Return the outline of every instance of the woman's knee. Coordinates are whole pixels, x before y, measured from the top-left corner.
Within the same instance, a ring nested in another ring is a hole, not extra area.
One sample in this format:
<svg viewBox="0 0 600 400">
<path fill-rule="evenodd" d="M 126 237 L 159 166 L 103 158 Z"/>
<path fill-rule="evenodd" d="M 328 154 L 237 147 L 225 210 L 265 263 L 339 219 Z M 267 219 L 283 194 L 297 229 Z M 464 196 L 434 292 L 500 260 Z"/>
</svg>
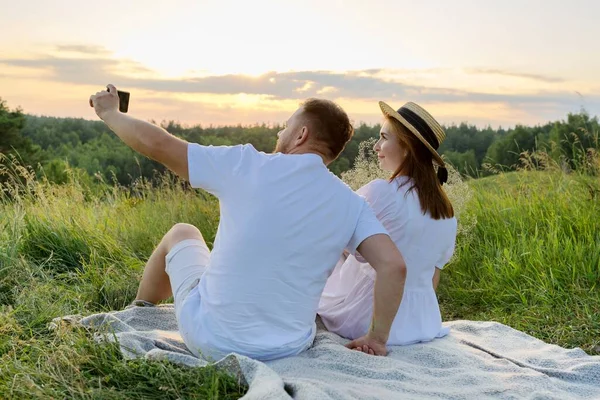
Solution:
<svg viewBox="0 0 600 400">
<path fill-rule="evenodd" d="M 193 239 L 204 240 L 202 235 L 199 229 L 194 226 L 190 224 L 184 223 L 176 223 L 167 234 L 167 244 L 170 249 L 176 244 L 184 240 Z"/>
</svg>

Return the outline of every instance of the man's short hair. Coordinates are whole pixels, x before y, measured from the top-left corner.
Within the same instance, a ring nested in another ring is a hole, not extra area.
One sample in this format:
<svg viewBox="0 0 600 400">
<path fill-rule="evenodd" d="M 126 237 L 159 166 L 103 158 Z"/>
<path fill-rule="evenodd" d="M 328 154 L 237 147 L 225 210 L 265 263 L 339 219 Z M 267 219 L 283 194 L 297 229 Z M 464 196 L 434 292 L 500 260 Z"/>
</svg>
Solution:
<svg viewBox="0 0 600 400">
<path fill-rule="evenodd" d="M 338 105 L 330 100 L 311 98 L 302 103 L 304 115 L 307 119 L 310 126 L 316 134 L 315 138 L 324 145 L 324 152 L 329 161 L 334 161 L 344 149 L 348 141 L 352 138 L 354 131 L 353 127 L 346 112 Z"/>
</svg>

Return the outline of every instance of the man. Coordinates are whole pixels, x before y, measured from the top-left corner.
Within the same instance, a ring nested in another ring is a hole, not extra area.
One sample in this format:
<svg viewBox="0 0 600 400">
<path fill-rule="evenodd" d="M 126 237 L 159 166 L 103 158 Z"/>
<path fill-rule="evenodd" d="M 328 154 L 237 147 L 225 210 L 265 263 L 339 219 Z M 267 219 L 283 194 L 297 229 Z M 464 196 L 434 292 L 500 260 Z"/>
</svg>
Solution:
<svg viewBox="0 0 600 400">
<path fill-rule="evenodd" d="M 326 281 L 342 251 L 359 252 L 376 271 L 374 310 L 371 329 L 367 335 L 348 344 L 349 348 L 377 355 L 385 355 L 389 331 L 402 297 L 406 273 L 404 259 L 366 202 L 327 169 L 326 165 L 335 160 L 354 133 L 346 112 L 330 101 L 310 99 L 295 112 L 279 135 L 275 154 L 265 154 L 248 145 L 214 147 L 188 143 L 147 122 L 119 113 L 117 89 L 109 84 L 108 89 L 90 97 L 90 102 L 99 117 L 129 146 L 138 152 L 161 163 L 192 185 L 214 194 L 220 201 L 220 222 L 212 252 L 207 248 L 200 230 L 188 224 L 176 224 L 163 238 L 148 260 L 136 298 L 155 304 L 173 295 L 179 329 L 187 346 L 195 355 L 218 359 L 233 351 L 261 361 L 296 355 L 311 346 L 316 332 L 315 320 L 318 303 Z"/>
</svg>

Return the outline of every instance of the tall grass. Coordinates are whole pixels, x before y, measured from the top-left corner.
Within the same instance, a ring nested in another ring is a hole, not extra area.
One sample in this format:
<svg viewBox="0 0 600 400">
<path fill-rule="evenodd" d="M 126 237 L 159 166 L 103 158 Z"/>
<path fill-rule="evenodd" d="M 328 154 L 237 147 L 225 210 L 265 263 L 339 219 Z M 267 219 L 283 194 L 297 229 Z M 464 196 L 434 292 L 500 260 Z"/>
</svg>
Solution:
<svg viewBox="0 0 600 400">
<path fill-rule="evenodd" d="M 459 248 L 454 263 L 444 271 L 439 293 L 445 319 L 462 318 L 469 319 L 498 320 L 546 341 L 568 347 L 579 346 L 591 353 L 600 354 L 600 222 L 600 201 L 589 194 L 588 186 L 600 187 L 598 178 L 569 175 L 557 172 L 521 171 L 473 181 L 471 185 L 475 191 L 475 198 L 469 209 L 477 215 L 478 222 L 472 233 L 472 242 Z"/>
<path fill-rule="evenodd" d="M 84 184 L 73 174 L 66 185 L 55 185 L 35 179 L 29 169 L 14 166 L 1 170 L 0 229 L 0 398 L 162 398 L 237 398 L 246 390 L 232 378 L 213 368 L 187 369 L 164 362 L 124 361 L 114 344 L 96 344 L 84 330 L 73 328 L 50 333 L 46 325 L 53 317 L 69 314 L 83 314 L 124 308 L 134 297 L 145 261 L 164 233 L 176 222 L 187 222 L 199 226 L 210 246 L 213 242 L 218 222 L 218 206 L 215 199 L 200 192 L 188 190 L 167 176 L 158 188 L 139 180 L 133 188 Z M 589 186 L 600 189 L 598 178 L 574 177 L 559 171 L 523 171 L 447 186 L 454 202 L 462 201 L 460 219 L 465 228 L 454 260 L 443 272 L 439 292 L 444 319 L 498 320 L 547 341 L 568 347 L 579 346 L 591 353 L 599 353 L 600 327 L 600 270 L 600 200 L 590 194 Z"/>
<path fill-rule="evenodd" d="M 218 221 L 218 207 L 215 199 L 183 188 L 167 176 L 160 187 L 152 187 L 142 180 L 133 188 L 97 185 L 84 186 L 72 176 L 68 184 L 60 186 L 34 180 L 31 170 L 13 164 L 2 171 L 4 181 L 0 203 L 0 344 L 0 398 L 145 398 L 175 399 L 180 398 L 237 398 L 246 390 L 233 378 L 211 367 L 191 370 L 164 362 L 124 361 L 116 345 L 95 343 L 84 330 L 72 329 L 57 333 L 48 331 L 48 323 L 54 317 L 70 314 L 86 314 L 123 308 L 134 299 L 144 263 L 164 233 L 176 222 L 187 222 L 198 226 L 204 233 L 208 243 L 212 243 Z"/>
</svg>

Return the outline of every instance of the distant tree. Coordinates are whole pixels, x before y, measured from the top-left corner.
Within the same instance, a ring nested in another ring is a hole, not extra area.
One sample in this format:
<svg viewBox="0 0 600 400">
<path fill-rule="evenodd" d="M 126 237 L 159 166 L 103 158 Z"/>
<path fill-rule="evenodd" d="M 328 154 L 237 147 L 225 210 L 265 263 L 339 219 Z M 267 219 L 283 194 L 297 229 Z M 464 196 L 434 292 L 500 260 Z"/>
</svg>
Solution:
<svg viewBox="0 0 600 400">
<path fill-rule="evenodd" d="M 498 133 L 488 126 L 484 129 L 480 129 L 474 125 L 468 125 L 466 122 L 459 125 L 452 125 L 445 128 L 446 138 L 440 146 L 439 151 L 442 154 L 447 156 L 451 154 L 452 159 L 457 162 L 457 157 L 462 157 L 461 164 L 468 161 L 469 166 L 469 174 L 475 176 L 476 171 L 478 171 L 483 163 L 490 146 L 498 137 Z M 458 156 L 458 154 L 465 154 L 472 149 L 475 162 L 474 167 L 469 156 Z"/>
<path fill-rule="evenodd" d="M 341 175 L 341 173 L 349 169 L 350 167 L 350 163 L 348 159 L 346 158 L 341 157 L 337 159 L 334 162 L 329 165 L 329 169 L 335 174 L 339 176 Z"/>
<path fill-rule="evenodd" d="M 476 160 L 475 150 L 471 149 L 465 152 L 445 151 L 444 156 L 449 163 L 453 166 L 462 174 L 466 176 L 477 176 L 477 173 L 479 166 L 477 159 Z"/>
<path fill-rule="evenodd" d="M 536 137 L 539 132 L 532 128 L 520 125 L 503 137 L 495 142 L 490 146 L 486 156 L 486 161 L 492 164 L 501 166 L 510 169 L 514 169 L 519 163 L 520 154 L 525 151 L 532 151 L 536 149 Z"/>
<path fill-rule="evenodd" d="M 42 160 L 42 154 L 39 146 L 33 144 L 31 140 L 22 135 L 22 131 L 25 125 L 25 116 L 20 109 L 10 110 L 5 101 L 0 98 L 0 154 L 6 155 L 14 155 L 25 165 L 32 165 L 34 166 Z"/>
<path fill-rule="evenodd" d="M 115 180 L 121 185 L 130 185 L 134 179 L 141 177 L 151 180 L 165 171 L 165 167 L 136 153 L 121 142 L 102 121 L 92 121 L 76 118 L 38 117 L 24 114 L 19 110 L 10 111 L 0 99 L 0 149 L 3 153 L 18 151 L 25 162 L 34 165 L 41 161 L 48 160 L 45 165 L 47 178 L 62 183 L 66 178 L 65 164 L 71 170 L 84 171 L 88 176 L 100 175 L 108 182 Z M 510 168 L 519 165 L 520 154 L 524 151 L 544 150 L 557 160 L 567 160 L 571 168 L 578 168 L 590 148 L 598 149 L 599 120 L 584 113 L 569 114 L 566 120 L 549 123 L 542 126 L 529 127 L 520 125 L 512 129 L 479 128 L 467 123 L 445 126 L 446 138 L 438 151 L 463 174 L 475 176 L 486 173 L 482 169 L 482 163 L 499 164 Z M 206 145 L 233 145 L 249 143 L 258 150 L 269 153 L 274 150 L 277 139 L 276 133 L 283 127 L 276 125 L 257 124 L 246 126 L 239 125 L 223 126 L 186 126 L 171 120 L 158 123 L 168 131 L 190 142 Z M 354 136 L 336 160 L 328 166 L 332 172 L 338 175 L 353 167 L 358 154 L 359 144 L 367 139 L 378 137 L 381 125 L 368 125 L 363 123 L 356 126 Z"/>
</svg>

